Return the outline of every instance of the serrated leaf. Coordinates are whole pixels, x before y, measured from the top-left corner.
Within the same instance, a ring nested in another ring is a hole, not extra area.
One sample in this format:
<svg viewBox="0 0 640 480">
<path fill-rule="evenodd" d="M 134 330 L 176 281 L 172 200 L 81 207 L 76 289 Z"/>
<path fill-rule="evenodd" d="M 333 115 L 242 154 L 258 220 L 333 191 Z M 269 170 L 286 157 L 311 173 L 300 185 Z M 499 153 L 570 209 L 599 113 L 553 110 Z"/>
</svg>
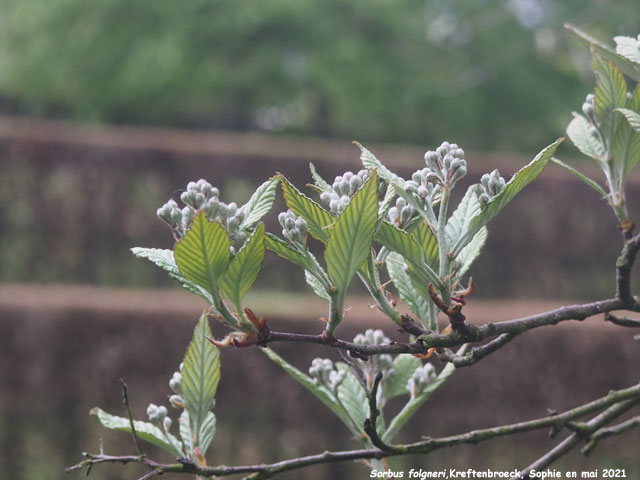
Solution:
<svg viewBox="0 0 640 480">
<path fill-rule="evenodd" d="M 214 303 L 210 293 L 195 283 L 187 279 L 180 271 L 175 261 L 173 251 L 168 249 L 145 248 L 139 247 L 134 247 L 130 249 L 135 256 L 141 258 L 145 258 L 161 268 L 167 272 L 170 278 L 178 281 L 182 287 L 206 300 L 210 304 Z"/>
<path fill-rule="evenodd" d="M 193 446 L 194 439 L 191 432 L 191 427 L 187 410 L 183 410 L 180 416 L 178 421 L 179 425 L 179 431 L 184 447 L 185 452 L 190 459 L 193 454 L 194 444 Z"/>
<path fill-rule="evenodd" d="M 441 282 L 437 274 L 424 262 L 424 255 L 421 248 L 412 236 L 408 233 L 400 229 L 385 221 L 381 221 L 374 237 L 375 241 L 389 249 L 402 255 L 406 260 L 410 268 L 410 272 L 415 272 L 419 277 L 419 281 L 426 286 L 430 282 L 434 284 L 437 288 L 441 288 Z"/>
<path fill-rule="evenodd" d="M 596 117 L 600 123 L 600 127 L 604 134 L 605 138 L 612 139 L 617 126 L 618 120 L 613 111 L 618 108 L 624 108 L 626 104 L 627 85 L 622 72 L 612 63 L 604 59 L 596 53 L 592 54 L 592 66 L 596 76 L 595 101 L 595 113 Z"/>
<path fill-rule="evenodd" d="M 581 115 L 574 113 L 574 117 L 568 126 L 566 131 L 567 135 L 573 144 L 585 155 L 600 162 L 605 162 L 605 152 L 604 147 L 598 138 L 591 134 L 591 123 Z"/>
<path fill-rule="evenodd" d="M 627 120 L 629 124 L 636 132 L 640 132 L 640 114 L 632 110 L 625 108 L 618 108 L 617 111 L 623 114 L 623 115 Z"/>
<path fill-rule="evenodd" d="M 213 295 L 217 295 L 218 283 L 220 278 L 227 268 L 230 257 L 230 243 L 227 233 L 223 227 L 216 222 L 210 222 L 203 211 L 199 211 L 193 220 L 192 226 L 186 234 L 176 245 L 174 249 L 174 256 L 181 273 L 189 280 L 199 285 Z"/>
<path fill-rule="evenodd" d="M 341 293 L 345 292 L 350 282 L 362 263 L 366 260 L 369 255 L 377 222 L 377 173 L 373 170 L 363 186 L 352 198 L 350 202 L 338 218 L 331 230 L 325 253 L 325 259 L 327 266 L 327 272 L 331 280 Z"/>
<path fill-rule="evenodd" d="M 182 377 L 182 394 L 189 415 L 191 430 L 197 434 L 193 445 L 201 447 L 202 438 L 201 429 L 210 412 L 216 392 L 220 376 L 220 363 L 218 349 L 206 338 L 212 336 L 206 313 L 203 313 L 194 331 L 193 336 L 183 360 Z"/>
<path fill-rule="evenodd" d="M 623 36 L 618 36 L 613 38 L 616 43 L 616 53 L 636 64 L 640 67 L 640 49 L 638 45 L 638 41 L 636 38 Z"/>
<path fill-rule="evenodd" d="M 161 429 L 149 422 L 134 420 L 134 426 L 137 437 L 159 447 L 177 457 L 183 456 L 182 446 L 178 439 L 170 434 L 166 435 Z M 130 422 L 128 418 L 112 415 L 97 407 L 90 410 L 90 414 L 96 416 L 104 428 L 131 433 Z"/>
<path fill-rule="evenodd" d="M 640 82 L 640 66 L 619 54 L 610 47 L 604 43 L 573 26 L 567 24 L 565 26 L 583 40 L 587 42 L 591 47 L 594 50 L 606 60 L 615 64 L 626 75 L 637 82 Z"/>
<path fill-rule="evenodd" d="M 475 185 L 471 185 L 468 189 L 455 210 L 448 220 L 445 229 L 448 245 L 455 245 L 466 232 L 471 219 L 481 212 L 481 206 L 477 199 L 477 195 L 475 191 Z"/>
<path fill-rule="evenodd" d="M 232 259 L 226 272 L 221 278 L 220 283 L 220 287 L 224 294 L 235 304 L 239 311 L 241 310 L 241 302 L 243 298 L 255 281 L 261 269 L 265 251 L 265 226 L 261 222 L 240 251 Z"/>
<path fill-rule="evenodd" d="M 620 122 L 612 140 L 612 145 L 611 149 L 614 160 L 618 169 L 621 173 L 623 178 L 637 165 L 640 160 L 640 115 L 631 109 L 616 109 L 625 117 L 626 121 Z"/>
<path fill-rule="evenodd" d="M 378 212 L 378 218 L 384 218 L 388 211 L 391 206 L 392 202 L 396 195 L 395 187 L 392 183 L 388 183 L 386 188 L 385 195 L 382 201 L 379 205 Z"/>
<path fill-rule="evenodd" d="M 587 185 L 601 194 L 604 199 L 608 195 L 600 185 L 589 177 L 583 174 L 574 168 L 567 164 L 552 156 L 551 161 L 552 162 L 564 168 L 575 176 Z"/>
<path fill-rule="evenodd" d="M 318 279 L 317 277 L 312 274 L 307 270 L 305 270 L 305 279 L 307 283 L 316 295 L 328 302 L 331 301 L 330 297 L 323 285 Z"/>
<path fill-rule="evenodd" d="M 386 442 L 390 442 L 400 429 L 413 415 L 417 410 L 453 373 L 456 369 L 452 363 L 448 363 L 433 382 L 428 385 L 422 393 L 408 401 L 402 409 L 391 421 L 388 427 L 382 436 L 382 440 Z"/>
<path fill-rule="evenodd" d="M 268 232 L 267 231 L 265 238 L 265 244 L 267 249 L 282 258 L 288 260 L 305 269 L 313 269 L 314 265 L 312 260 L 295 249 L 291 244 Z"/>
<path fill-rule="evenodd" d="M 288 208 L 293 211 L 296 215 L 304 218 L 307 223 L 309 229 L 309 233 L 315 238 L 325 243 L 329 241 L 329 232 L 328 227 L 335 222 L 335 217 L 325 209 L 302 193 L 286 179 L 282 178 L 281 183 L 284 197 Z"/>
<path fill-rule="evenodd" d="M 462 249 L 456 259 L 461 265 L 455 273 L 455 278 L 459 279 L 467 272 L 479 254 L 485 243 L 488 235 L 488 231 L 486 227 L 482 227 L 469 243 Z"/>
<path fill-rule="evenodd" d="M 344 363 L 338 363 L 337 367 L 346 372 L 345 377 L 343 381 L 338 388 L 338 397 L 352 421 L 351 430 L 355 435 L 360 436 L 364 434 L 364 424 L 369 415 L 369 408 L 367 395 L 363 388 L 355 376 Z"/>
<path fill-rule="evenodd" d="M 429 308 L 428 304 L 430 301 L 426 287 L 421 292 L 413 286 L 409 273 L 404 270 L 405 263 L 402 256 L 395 252 L 390 252 L 386 259 L 386 264 L 388 273 L 402 300 L 408 305 L 410 309 L 420 320 L 424 322 L 428 321 L 429 315 Z"/>
<path fill-rule="evenodd" d="M 314 181 L 315 186 L 322 192 L 332 192 L 333 190 L 331 186 L 318 174 L 313 163 L 310 162 L 309 166 L 312 177 Z"/>
<path fill-rule="evenodd" d="M 249 200 L 243 207 L 245 216 L 239 227 L 240 231 L 252 227 L 265 215 L 269 212 L 272 207 L 275 200 L 277 187 L 281 177 L 280 175 L 275 175 L 258 187 Z"/>
<path fill-rule="evenodd" d="M 308 376 L 289 363 L 272 350 L 268 348 L 261 348 L 260 350 L 275 363 L 282 368 L 288 374 L 308 390 L 335 414 L 349 429 L 353 431 L 355 427 L 348 414 L 333 393 L 325 387 L 317 384 Z"/>
<path fill-rule="evenodd" d="M 216 430 L 216 419 L 215 415 L 210 411 L 205 418 L 200 428 L 200 442 L 199 447 L 203 454 L 204 455 L 213 440 L 215 436 Z"/>
<path fill-rule="evenodd" d="M 412 355 L 406 354 L 399 354 L 394 360 L 392 366 L 394 373 L 388 379 L 384 379 L 382 383 L 385 396 L 387 400 L 403 395 L 408 395 L 407 384 L 416 369 L 422 367 L 422 362 L 417 358 Z"/>
<path fill-rule="evenodd" d="M 392 172 L 387 168 L 367 149 L 359 143 L 354 141 L 353 143 L 358 146 L 361 152 L 360 158 L 364 167 L 369 170 L 376 170 L 379 177 L 390 183 L 395 183 L 404 184 L 404 179 Z"/>
<path fill-rule="evenodd" d="M 422 204 L 414 194 L 406 191 L 399 183 L 393 183 L 397 194 L 405 200 L 422 218 L 432 229 L 432 230 L 436 228 L 438 222 L 432 209 L 427 208 L 425 209 Z M 435 204 L 435 199 L 432 203 Z"/>
<path fill-rule="evenodd" d="M 425 221 L 420 221 L 410 234 L 422 249 L 424 257 L 424 260 L 434 271 L 439 268 L 439 251 L 437 239 Z"/>
<path fill-rule="evenodd" d="M 527 165 L 519 170 L 510 180 L 500 194 L 492 198 L 479 214 L 475 216 L 470 220 L 468 228 L 464 235 L 456 243 L 451 250 L 452 255 L 457 256 L 465 245 L 475 236 L 477 232 L 501 211 L 519 192 L 540 175 L 558 146 L 565 138 L 560 138 L 544 149 Z"/>
</svg>

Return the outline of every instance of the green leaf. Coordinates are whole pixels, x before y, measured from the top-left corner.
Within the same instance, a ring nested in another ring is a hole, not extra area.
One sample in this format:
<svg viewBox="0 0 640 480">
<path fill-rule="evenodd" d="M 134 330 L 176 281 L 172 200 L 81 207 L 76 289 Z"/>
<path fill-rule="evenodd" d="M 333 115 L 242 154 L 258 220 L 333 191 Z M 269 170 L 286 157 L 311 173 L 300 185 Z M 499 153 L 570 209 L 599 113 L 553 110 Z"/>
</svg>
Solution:
<svg viewBox="0 0 640 480">
<path fill-rule="evenodd" d="M 399 254 L 395 252 L 390 252 L 386 259 L 386 264 L 389 275 L 399 293 L 401 299 L 408 305 L 410 309 L 421 321 L 426 322 L 429 317 L 429 296 L 426 287 L 421 292 L 413 286 L 409 273 L 405 271 L 405 263 L 403 257 Z"/>
<path fill-rule="evenodd" d="M 617 126 L 618 120 L 614 113 L 614 109 L 626 107 L 627 84 L 621 71 L 612 63 L 604 59 L 595 52 L 592 56 L 592 67 L 596 74 L 595 103 L 595 113 L 596 117 L 600 123 L 600 127 L 604 134 L 605 138 L 612 139 Z"/>
<path fill-rule="evenodd" d="M 629 124 L 636 132 L 640 132 L 640 114 L 632 110 L 625 108 L 619 108 L 615 111 L 622 113 L 627 120 Z"/>
<path fill-rule="evenodd" d="M 300 252 L 288 242 L 268 232 L 267 231 L 265 239 L 266 248 L 280 257 L 308 270 L 312 270 L 315 265 L 311 258 L 304 255 Z"/>
<path fill-rule="evenodd" d="M 470 221 L 481 212 L 481 206 L 477 199 L 477 195 L 475 191 L 475 185 L 471 185 L 468 189 L 455 210 L 448 220 L 445 229 L 448 245 L 455 245 L 464 235 L 467 232 Z"/>
<path fill-rule="evenodd" d="M 574 175 L 579 179 L 602 195 L 605 199 L 608 195 L 600 185 L 589 177 L 588 177 L 569 165 L 554 157 L 552 157 L 550 161 L 564 168 Z"/>
<path fill-rule="evenodd" d="M 342 363 L 338 363 L 337 367 L 346 372 L 345 377 L 343 381 L 338 388 L 338 398 L 352 421 L 350 427 L 354 435 L 360 436 L 364 434 L 364 424 L 369 415 L 369 407 L 367 395 L 363 388 L 348 366 Z"/>
<path fill-rule="evenodd" d="M 395 187 L 392 183 L 388 183 L 386 188 L 385 195 L 382 201 L 379 205 L 378 212 L 378 218 L 384 218 L 392 203 L 396 195 Z"/>
<path fill-rule="evenodd" d="M 412 355 L 406 354 L 400 354 L 393 361 L 392 369 L 394 373 L 387 379 L 383 379 L 382 385 L 385 396 L 387 400 L 403 395 L 409 395 L 407 388 L 407 383 L 417 368 L 422 367 L 422 362 L 417 358 Z"/>
<path fill-rule="evenodd" d="M 332 192 L 333 190 L 331 186 L 318 174 L 313 163 L 310 162 L 309 166 L 312 177 L 314 181 L 315 186 L 317 187 L 320 192 Z"/>
<path fill-rule="evenodd" d="M 346 411 L 335 396 L 329 389 L 314 382 L 314 380 L 289 363 L 272 350 L 268 348 L 259 349 L 268 356 L 271 360 L 282 368 L 288 374 L 297 381 L 314 395 L 338 417 L 344 424 L 348 426 L 350 430 L 354 431 L 354 425 Z"/>
<path fill-rule="evenodd" d="M 265 215 L 269 212 L 272 207 L 275 200 L 277 187 L 282 175 L 275 175 L 258 187 L 249 200 L 243 207 L 245 216 L 239 227 L 240 231 L 252 227 Z"/>
<path fill-rule="evenodd" d="M 439 268 L 439 251 L 437 239 L 425 221 L 420 221 L 410 234 L 422 249 L 425 261 L 434 271 Z"/>
<path fill-rule="evenodd" d="M 410 234 L 400 229 L 385 221 L 381 221 L 374 238 L 376 241 L 390 250 L 401 254 L 407 262 L 411 270 L 420 276 L 420 280 L 425 286 L 430 282 L 434 284 L 437 288 L 441 288 L 441 282 L 437 274 L 425 263 L 422 249 Z"/>
<path fill-rule="evenodd" d="M 583 40 L 587 42 L 591 47 L 594 50 L 606 60 L 615 64 L 626 75 L 637 82 L 640 82 L 640 66 L 621 55 L 604 43 L 571 25 L 567 24 L 565 26 Z"/>
<path fill-rule="evenodd" d="M 465 245 L 475 236 L 477 232 L 493 218 L 525 187 L 540 175 L 558 146 L 564 139 L 560 138 L 544 149 L 527 165 L 518 171 L 505 186 L 501 193 L 492 198 L 486 206 L 475 216 L 470 220 L 468 228 L 464 235 L 458 240 L 451 250 L 451 254 L 457 256 Z"/>
<path fill-rule="evenodd" d="M 335 218 L 331 213 L 324 209 L 318 204 L 303 194 L 285 178 L 282 178 L 281 183 L 285 200 L 288 208 L 293 211 L 296 215 L 304 218 L 308 225 L 309 233 L 314 237 L 324 243 L 328 242 L 329 238 L 329 232 L 327 227 L 331 226 L 335 222 Z"/>
<path fill-rule="evenodd" d="M 569 124 L 566 131 L 567 135 L 573 144 L 586 156 L 596 160 L 601 163 L 605 161 L 605 148 L 597 137 L 592 134 L 592 130 L 591 123 L 581 115 L 574 112 L 574 118 Z"/>
<path fill-rule="evenodd" d="M 213 300 L 210 293 L 195 283 L 187 279 L 180 271 L 175 262 L 173 251 L 168 249 L 162 249 L 135 247 L 130 249 L 136 257 L 147 259 L 167 272 L 170 278 L 177 280 L 185 289 L 205 299 L 209 304 L 213 304 Z"/>
<path fill-rule="evenodd" d="M 218 349 L 206 338 L 212 336 L 206 313 L 203 313 L 196 327 L 183 361 L 182 376 L 182 393 L 189 416 L 191 431 L 196 433 L 194 446 L 199 446 L 202 450 L 202 426 L 205 422 L 212 407 L 220 376 L 220 363 Z"/>
<path fill-rule="evenodd" d="M 134 427 L 136 431 L 136 435 L 141 439 L 159 447 L 168 452 L 176 457 L 180 457 L 184 455 L 181 444 L 177 438 L 170 434 L 166 434 L 152 423 L 135 420 Z M 116 416 L 110 414 L 97 407 L 91 409 L 90 414 L 96 416 L 104 428 L 131 433 L 130 422 L 128 418 Z"/>
<path fill-rule="evenodd" d="M 204 455 L 206 451 L 215 437 L 216 429 L 216 417 L 212 412 L 208 412 L 200 428 L 200 442 L 199 447 L 203 454 Z"/>
<path fill-rule="evenodd" d="M 385 432 L 382 436 L 382 440 L 386 442 L 390 442 L 400 429 L 413 415 L 417 410 L 453 373 L 456 369 L 451 362 L 447 364 L 434 381 L 426 387 L 422 393 L 408 401 L 402 409 L 391 421 Z"/>
<path fill-rule="evenodd" d="M 373 171 L 362 187 L 353 197 L 343 212 L 339 216 L 330 232 L 330 236 L 325 253 L 325 259 L 327 266 L 327 273 L 339 292 L 344 292 L 362 263 L 366 260 L 369 255 L 377 222 L 377 174 Z"/>
<path fill-rule="evenodd" d="M 226 231 L 219 223 L 209 221 L 202 210 L 194 218 L 191 228 L 186 234 L 176 245 L 174 251 L 175 261 L 181 272 L 189 280 L 201 286 L 213 295 L 217 295 L 218 283 L 219 279 L 226 270 L 229 262 L 230 254 L 230 242 Z"/>
<path fill-rule="evenodd" d="M 616 43 L 616 53 L 636 64 L 640 67 L 640 49 L 638 46 L 638 41 L 636 38 L 623 36 L 618 36 L 613 38 Z"/>
<path fill-rule="evenodd" d="M 232 259 L 226 272 L 222 277 L 220 283 L 220 287 L 225 295 L 235 304 L 239 313 L 241 310 L 241 301 L 255 281 L 261 269 L 265 251 L 265 227 L 263 223 L 260 223 L 254 232 L 239 252 Z"/>
<path fill-rule="evenodd" d="M 390 183 L 404 184 L 404 179 L 393 173 L 387 168 L 367 149 L 359 143 L 354 141 L 353 143 L 361 150 L 360 158 L 364 167 L 369 170 L 376 170 L 379 177 Z"/>
<path fill-rule="evenodd" d="M 331 301 L 330 297 L 325 288 L 318 278 L 307 270 L 305 270 L 305 279 L 307 283 L 311 288 L 313 292 L 321 298 L 329 302 Z"/>
<path fill-rule="evenodd" d="M 482 227 L 469 243 L 464 247 L 456 259 L 461 265 L 455 273 L 455 278 L 459 279 L 468 271 L 472 264 L 478 256 L 487 239 L 488 232 L 486 227 Z"/>
<path fill-rule="evenodd" d="M 191 427 L 188 412 L 185 410 L 183 410 L 180 416 L 178 421 L 179 425 L 179 431 L 184 447 L 185 452 L 189 458 L 192 458 L 194 446 L 193 444 L 194 440 L 194 437 L 191 432 Z"/>
</svg>

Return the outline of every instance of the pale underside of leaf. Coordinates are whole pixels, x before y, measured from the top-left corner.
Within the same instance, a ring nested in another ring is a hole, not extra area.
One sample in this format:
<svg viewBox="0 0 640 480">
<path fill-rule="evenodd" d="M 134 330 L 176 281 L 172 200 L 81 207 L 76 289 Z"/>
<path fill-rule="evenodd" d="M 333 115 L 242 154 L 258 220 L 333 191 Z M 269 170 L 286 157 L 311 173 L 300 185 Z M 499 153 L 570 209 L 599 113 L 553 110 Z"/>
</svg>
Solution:
<svg viewBox="0 0 640 480">
<path fill-rule="evenodd" d="M 376 170 L 379 177 L 390 183 L 397 183 L 401 185 L 404 183 L 404 179 L 392 172 L 387 168 L 367 149 L 359 143 L 354 141 L 353 143 L 358 146 L 361 152 L 360 158 L 364 167 L 369 170 Z"/>
<path fill-rule="evenodd" d="M 386 259 L 386 264 L 389 275 L 401 298 L 408 306 L 413 313 L 423 322 L 428 322 L 430 313 L 429 308 L 430 299 L 427 293 L 426 286 L 421 292 L 414 287 L 410 277 L 409 272 L 405 271 L 405 263 L 402 256 L 395 252 L 390 252 Z"/>
<path fill-rule="evenodd" d="M 318 174 L 315 167 L 313 163 L 310 162 L 309 166 L 312 177 L 314 181 L 315 186 L 322 192 L 329 192 L 333 191 L 332 187 Z"/>
<path fill-rule="evenodd" d="M 464 247 L 456 259 L 460 264 L 460 266 L 455 273 L 454 279 L 459 279 L 466 274 L 475 260 L 479 255 L 487 239 L 488 231 L 486 227 L 482 227 L 469 243 Z"/>
<path fill-rule="evenodd" d="M 566 131 L 567 135 L 573 144 L 585 155 L 601 163 L 605 161 L 605 149 L 599 139 L 592 134 L 591 123 L 581 115 L 574 112 L 574 117 L 568 126 Z"/>
<path fill-rule="evenodd" d="M 634 63 L 640 67 L 640 49 L 638 46 L 638 41 L 636 38 L 623 36 L 617 36 L 613 38 L 616 43 L 616 52 L 623 57 Z"/>
</svg>

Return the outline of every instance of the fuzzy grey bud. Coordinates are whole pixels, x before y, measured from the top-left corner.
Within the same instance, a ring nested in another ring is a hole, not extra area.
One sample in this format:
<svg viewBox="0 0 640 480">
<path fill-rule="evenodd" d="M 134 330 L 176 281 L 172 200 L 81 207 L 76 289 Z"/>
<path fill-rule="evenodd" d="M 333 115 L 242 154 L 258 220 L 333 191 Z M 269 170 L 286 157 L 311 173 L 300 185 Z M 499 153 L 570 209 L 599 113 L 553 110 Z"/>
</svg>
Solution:
<svg viewBox="0 0 640 480">
<path fill-rule="evenodd" d="M 169 383 L 170 388 L 176 393 L 179 394 L 181 393 L 181 389 L 182 375 L 180 372 L 174 372 L 174 373 Z"/>
<path fill-rule="evenodd" d="M 183 398 L 179 395 L 175 394 L 177 395 L 172 395 L 169 397 L 169 401 L 172 407 L 176 409 L 184 409 L 185 407 L 185 402 Z"/>
<path fill-rule="evenodd" d="M 166 432 L 167 432 L 170 430 L 172 423 L 172 422 L 171 418 L 167 416 L 163 420 L 163 427 Z"/>
</svg>

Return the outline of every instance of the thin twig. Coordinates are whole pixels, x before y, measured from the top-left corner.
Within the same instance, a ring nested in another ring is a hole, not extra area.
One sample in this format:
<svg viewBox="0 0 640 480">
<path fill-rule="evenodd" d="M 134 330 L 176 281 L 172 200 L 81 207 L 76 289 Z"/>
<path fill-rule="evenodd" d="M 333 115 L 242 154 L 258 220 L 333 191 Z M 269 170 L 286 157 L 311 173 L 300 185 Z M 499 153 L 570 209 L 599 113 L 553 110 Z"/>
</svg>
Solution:
<svg viewBox="0 0 640 480">
<path fill-rule="evenodd" d="M 631 319 L 624 317 L 618 317 L 608 312 L 604 315 L 604 320 L 612 323 L 618 326 L 626 327 L 631 328 L 640 328 L 640 320 Z"/>
<path fill-rule="evenodd" d="M 597 444 L 598 441 L 605 438 L 623 433 L 633 428 L 640 426 L 640 416 L 635 416 L 619 424 L 610 427 L 598 429 L 591 437 L 589 441 L 581 450 L 584 455 L 588 455 Z"/>
<path fill-rule="evenodd" d="M 439 352 L 439 356 L 443 359 L 452 363 L 457 367 L 462 367 L 469 366 L 476 363 L 486 356 L 494 352 L 515 338 L 518 335 L 515 333 L 505 333 L 482 346 L 472 348 L 469 352 L 463 355 L 457 355 L 448 349 L 444 349 Z"/>
<path fill-rule="evenodd" d="M 128 397 L 128 389 L 127 385 L 122 378 L 119 381 L 122 389 L 122 393 L 123 403 L 126 411 L 130 426 L 131 430 L 131 434 L 136 451 L 139 456 L 144 455 L 139 443 L 137 434 L 135 428 L 134 422 L 132 414 Z"/>
</svg>

